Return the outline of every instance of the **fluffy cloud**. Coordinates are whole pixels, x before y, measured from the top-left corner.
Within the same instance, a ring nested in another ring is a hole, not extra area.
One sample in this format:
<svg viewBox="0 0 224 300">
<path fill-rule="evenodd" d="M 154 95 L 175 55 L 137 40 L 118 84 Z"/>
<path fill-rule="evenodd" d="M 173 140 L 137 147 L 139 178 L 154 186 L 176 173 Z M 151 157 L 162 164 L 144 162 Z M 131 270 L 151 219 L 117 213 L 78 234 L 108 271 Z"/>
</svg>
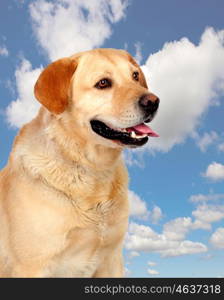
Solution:
<svg viewBox="0 0 224 300">
<path fill-rule="evenodd" d="M 150 226 L 140 225 L 134 222 L 131 222 L 129 226 L 129 233 L 131 234 L 135 234 L 143 238 L 156 238 L 158 234 L 149 227 Z"/>
<path fill-rule="evenodd" d="M 196 203 L 212 201 L 216 201 L 219 200 L 224 199 L 224 194 L 207 194 L 209 195 L 201 194 L 195 194 L 197 195 L 192 195 L 189 199 L 190 202 Z"/>
<path fill-rule="evenodd" d="M 125 242 L 125 247 L 130 251 L 137 251 L 154 252 L 158 253 L 163 257 L 177 256 L 189 254 L 203 253 L 207 251 L 207 247 L 203 243 L 190 241 L 186 239 L 187 234 L 191 231 L 199 229 L 207 230 L 211 230 L 211 223 L 217 222 L 224 219 L 224 205 L 214 204 L 204 204 L 210 200 L 218 200 L 223 199 L 223 194 L 213 194 L 212 197 L 198 194 L 200 195 L 194 195 L 190 198 L 192 202 L 196 203 L 197 205 L 196 209 L 192 211 L 192 217 L 182 217 L 174 219 L 164 224 L 162 232 L 158 233 L 148 226 L 142 225 L 132 222 L 130 223 L 128 233 Z M 220 240 L 220 236 L 223 230 L 221 230 L 212 236 L 210 241 L 214 244 L 216 240 Z M 150 263 L 149 266 L 153 267 L 155 263 Z"/>
<path fill-rule="evenodd" d="M 157 265 L 157 263 L 150 261 L 148 261 L 148 265 L 151 267 L 153 267 Z"/>
<path fill-rule="evenodd" d="M 222 152 L 224 152 L 224 143 L 222 143 L 218 145 L 218 150 Z"/>
<path fill-rule="evenodd" d="M 180 243 L 177 248 L 169 248 L 163 251 L 162 254 L 163 257 L 177 256 L 189 254 L 193 254 L 202 253 L 207 251 L 207 247 L 203 244 L 198 242 L 194 242 L 186 240 L 181 242 Z"/>
<path fill-rule="evenodd" d="M 134 251 L 159 252 L 162 257 L 176 256 L 190 254 L 206 252 L 208 248 L 204 244 L 196 242 L 185 240 L 181 240 L 180 237 L 176 238 L 176 236 L 167 234 L 167 231 L 164 231 L 161 235 L 152 230 L 149 226 L 141 225 L 132 222 L 130 224 L 128 233 L 126 237 L 125 245 L 126 249 Z"/>
<path fill-rule="evenodd" d="M 208 166 L 206 171 L 203 175 L 208 178 L 214 181 L 217 181 L 224 180 L 224 165 L 216 162 L 213 162 Z"/>
<path fill-rule="evenodd" d="M 137 217 L 144 219 L 145 219 L 148 217 L 149 213 L 147 209 L 147 207 L 146 202 L 141 199 L 137 194 L 130 190 L 129 191 L 128 195 L 130 206 L 130 216 Z"/>
<path fill-rule="evenodd" d="M 217 222 L 223 219 L 224 219 L 224 206 L 223 204 L 207 204 L 208 201 L 212 201 L 217 203 L 219 202 L 221 203 L 220 200 L 224 199 L 224 194 L 213 194 L 205 195 L 200 194 L 196 195 L 192 195 L 189 200 L 197 205 L 196 209 L 192 211 L 192 216 L 194 217 L 194 221 L 189 222 L 189 230 L 203 229 L 204 230 L 211 230 L 212 226 L 211 225 L 212 223 Z"/>
<path fill-rule="evenodd" d="M 144 154 L 143 152 L 139 152 L 137 157 L 136 158 L 134 154 L 133 156 L 133 149 L 125 149 L 123 153 L 123 155 L 126 165 L 131 166 L 138 166 L 140 168 L 144 168 L 145 165 Z"/>
<path fill-rule="evenodd" d="M 163 216 L 162 211 L 160 208 L 161 207 L 155 206 L 154 207 L 150 213 L 149 214 L 150 221 L 154 224 L 156 224 L 160 221 Z"/>
<path fill-rule="evenodd" d="M 132 258 L 137 257 L 141 255 L 136 251 L 130 251 L 128 255 L 129 260 L 130 259 L 134 259 Z"/>
<path fill-rule="evenodd" d="M 184 142 L 188 136 L 194 136 L 202 115 L 206 112 L 211 105 L 217 104 L 217 97 L 224 93 L 224 30 L 216 32 L 211 28 L 207 28 L 202 36 L 199 45 L 194 44 L 185 37 L 178 41 L 170 42 L 165 44 L 162 50 L 149 56 L 146 62 L 142 67 L 147 79 L 150 90 L 158 95 L 161 100 L 160 108 L 156 118 L 152 123 L 152 128 L 161 135 L 159 139 L 151 139 L 142 150 L 161 151 L 168 151 L 175 145 Z"/>
<path fill-rule="evenodd" d="M 157 270 L 151 269 L 149 268 L 147 271 L 148 274 L 151 275 L 155 275 L 153 276 L 158 275 L 159 275 L 159 272 Z"/>
<path fill-rule="evenodd" d="M 199 205 L 196 210 L 193 211 L 192 214 L 195 218 L 203 223 L 211 223 L 219 221 L 223 219 L 224 217 L 224 205 L 210 205 L 202 204 L 204 205 Z"/>
<path fill-rule="evenodd" d="M 166 238 L 177 241 L 184 239 L 186 234 L 187 234 L 192 227 L 192 221 L 190 217 L 185 217 L 183 218 L 178 218 L 171 221 L 165 224 L 163 232 Z"/>
<path fill-rule="evenodd" d="M 138 63 L 139 65 L 141 62 L 143 57 L 142 56 L 142 44 L 140 42 L 136 42 L 134 46 L 135 46 L 135 48 L 136 52 L 134 57 L 135 59 Z"/>
<path fill-rule="evenodd" d="M 179 241 L 183 240 L 190 231 L 200 229 L 206 230 L 210 230 L 211 226 L 209 222 L 205 222 L 205 220 L 202 220 L 196 217 L 193 221 L 191 217 L 179 217 L 164 224 L 163 229 L 163 233 L 167 239 L 173 240 L 175 241 Z M 193 211 L 192 214 L 193 216 Z"/>
<path fill-rule="evenodd" d="M 210 239 L 211 244 L 216 248 L 223 249 L 224 249 L 224 228 L 222 227 L 221 227 L 217 229 L 212 235 Z"/>
<path fill-rule="evenodd" d="M 209 132 L 211 133 L 204 133 L 204 134 L 201 138 L 198 134 L 196 138 L 196 143 L 199 148 L 202 152 L 206 152 L 207 148 L 211 145 L 216 141 L 217 141 L 218 137 L 218 134 L 214 131 Z"/>
<path fill-rule="evenodd" d="M 52 3 L 44 0 L 38 0 L 30 4 L 30 14 L 31 16 L 33 29 L 39 44 L 45 52 L 50 60 L 54 60 L 64 56 L 70 55 L 76 52 L 92 49 L 92 48 L 101 46 L 106 39 L 109 38 L 112 32 L 111 24 L 115 23 L 125 16 L 125 10 L 128 4 L 128 0 L 110 0 L 106 1 L 102 0 L 75 0 L 57 0 Z"/>
<path fill-rule="evenodd" d="M 15 127 L 21 127 L 25 123 L 29 121 L 34 117 L 37 112 L 39 107 L 40 107 L 39 102 L 35 99 L 34 95 L 33 90 L 34 85 L 40 73 L 42 68 L 33 69 L 31 64 L 27 59 L 23 59 L 19 67 L 15 72 L 16 86 L 18 94 L 18 98 L 14 101 L 11 102 L 6 111 L 6 117 L 8 122 L 10 126 Z"/>
<path fill-rule="evenodd" d="M 9 52 L 7 48 L 5 47 L 7 46 L 2 45 L 4 46 L 0 46 L 0 56 L 5 56 L 6 58 L 9 54 Z"/>
<path fill-rule="evenodd" d="M 205 171 L 204 176 L 215 181 L 223 180 L 224 178 L 224 165 L 220 163 L 214 162 L 210 164 L 207 168 L 206 173 Z"/>
<path fill-rule="evenodd" d="M 156 224 L 158 223 L 163 216 L 161 209 L 157 206 L 154 206 L 152 210 L 150 212 L 147 208 L 147 206 L 146 202 L 141 199 L 137 194 L 130 190 L 129 189 L 128 195 L 130 206 L 130 216 L 144 220 L 145 220 L 149 219 L 151 223 Z"/>
</svg>

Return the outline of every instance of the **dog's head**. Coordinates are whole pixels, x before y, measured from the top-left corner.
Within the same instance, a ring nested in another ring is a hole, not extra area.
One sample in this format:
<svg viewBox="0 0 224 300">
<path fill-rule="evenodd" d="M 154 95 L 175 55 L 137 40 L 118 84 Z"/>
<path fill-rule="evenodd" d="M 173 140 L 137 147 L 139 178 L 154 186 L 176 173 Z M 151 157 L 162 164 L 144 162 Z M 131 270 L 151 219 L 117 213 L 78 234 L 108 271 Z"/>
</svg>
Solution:
<svg viewBox="0 0 224 300">
<path fill-rule="evenodd" d="M 119 147 L 123 146 L 136 147 L 145 144 L 148 140 L 148 136 L 158 136 L 145 123 L 150 122 L 155 115 L 159 105 L 159 98 L 150 92 L 149 92 L 145 78 L 139 66 L 127 51 L 112 49 L 95 49 L 95 50 L 83 52 L 70 57 L 64 58 L 52 63 L 44 69 L 37 81 L 35 88 L 35 95 L 42 105 L 46 107 L 53 114 L 59 116 L 66 126 L 86 139 L 91 139 L 94 143 L 112 147 Z"/>
</svg>

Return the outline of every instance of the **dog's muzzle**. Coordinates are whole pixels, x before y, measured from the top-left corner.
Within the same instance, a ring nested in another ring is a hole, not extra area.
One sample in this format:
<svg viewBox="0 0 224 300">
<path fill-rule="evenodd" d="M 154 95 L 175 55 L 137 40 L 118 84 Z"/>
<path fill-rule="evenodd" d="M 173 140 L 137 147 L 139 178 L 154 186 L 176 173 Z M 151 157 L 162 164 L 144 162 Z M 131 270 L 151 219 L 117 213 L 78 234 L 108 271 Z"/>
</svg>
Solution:
<svg viewBox="0 0 224 300">
<path fill-rule="evenodd" d="M 94 119 L 90 121 L 91 127 L 94 132 L 104 138 L 111 140 L 115 142 L 119 142 L 120 144 L 125 145 L 132 147 L 138 147 L 144 145 L 148 141 L 148 137 L 158 137 L 158 134 L 153 131 L 148 125 L 144 124 L 150 122 L 155 115 L 159 106 L 159 98 L 151 93 L 147 93 L 149 94 L 142 95 L 138 101 L 138 105 L 143 114 L 142 122 L 138 124 L 133 124 L 133 127 L 121 128 L 115 128 L 104 122 L 102 120 Z"/>
</svg>

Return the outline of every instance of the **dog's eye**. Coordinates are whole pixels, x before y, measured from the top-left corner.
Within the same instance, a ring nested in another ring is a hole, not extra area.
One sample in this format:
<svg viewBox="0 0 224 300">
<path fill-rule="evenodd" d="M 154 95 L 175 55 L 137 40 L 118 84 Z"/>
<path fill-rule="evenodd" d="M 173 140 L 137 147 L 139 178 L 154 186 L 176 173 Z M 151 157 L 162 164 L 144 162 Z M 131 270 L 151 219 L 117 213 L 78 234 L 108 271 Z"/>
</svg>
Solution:
<svg viewBox="0 0 224 300">
<path fill-rule="evenodd" d="M 132 76 L 134 80 L 139 81 L 139 72 L 135 71 L 136 72 L 133 72 Z"/>
<path fill-rule="evenodd" d="M 107 88 L 112 86 L 112 83 L 110 79 L 105 78 L 103 79 L 102 79 L 98 82 L 96 83 L 95 87 L 99 89 L 102 89 Z"/>
</svg>

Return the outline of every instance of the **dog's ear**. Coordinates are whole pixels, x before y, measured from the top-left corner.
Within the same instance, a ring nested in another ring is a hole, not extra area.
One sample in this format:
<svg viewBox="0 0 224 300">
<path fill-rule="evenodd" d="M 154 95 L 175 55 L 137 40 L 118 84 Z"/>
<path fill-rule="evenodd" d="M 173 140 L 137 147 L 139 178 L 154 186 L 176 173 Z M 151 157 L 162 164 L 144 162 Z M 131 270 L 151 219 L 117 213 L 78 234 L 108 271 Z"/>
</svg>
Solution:
<svg viewBox="0 0 224 300">
<path fill-rule="evenodd" d="M 75 59 L 67 58 L 62 58 L 52 63 L 46 67 L 40 75 L 36 83 L 34 88 L 34 92 L 35 96 L 42 105 L 46 107 L 49 111 L 53 113 L 58 114 L 62 113 L 68 105 L 69 89 L 71 79 L 74 72 L 77 66 L 77 62 Z"/>
<path fill-rule="evenodd" d="M 135 66 L 139 69 L 140 77 L 140 82 L 142 86 L 148 89 L 147 83 L 145 78 L 144 74 L 139 65 L 135 60 L 129 53 L 125 51 L 128 56 L 128 60 Z"/>
</svg>

